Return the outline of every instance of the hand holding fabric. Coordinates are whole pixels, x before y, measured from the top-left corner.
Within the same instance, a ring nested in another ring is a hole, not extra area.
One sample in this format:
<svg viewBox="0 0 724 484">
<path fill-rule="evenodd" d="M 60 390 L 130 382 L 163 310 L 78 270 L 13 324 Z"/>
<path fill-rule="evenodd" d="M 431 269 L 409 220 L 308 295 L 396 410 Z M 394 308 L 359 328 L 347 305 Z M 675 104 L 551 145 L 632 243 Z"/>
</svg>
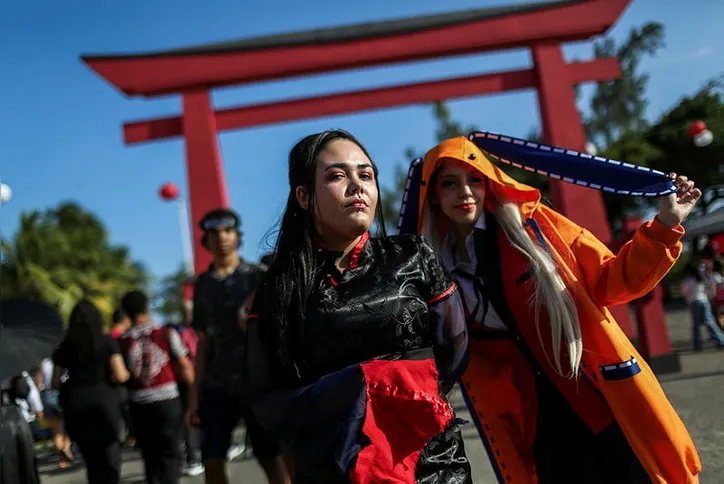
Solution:
<svg viewBox="0 0 724 484">
<path fill-rule="evenodd" d="M 674 181 L 677 191 L 662 198 L 661 206 L 658 216 L 659 220 L 664 224 L 670 227 L 676 227 L 682 223 L 690 213 L 695 205 L 702 195 L 701 190 L 695 186 L 694 182 L 690 180 L 685 176 L 679 176 L 675 173 L 668 174 Z"/>
</svg>

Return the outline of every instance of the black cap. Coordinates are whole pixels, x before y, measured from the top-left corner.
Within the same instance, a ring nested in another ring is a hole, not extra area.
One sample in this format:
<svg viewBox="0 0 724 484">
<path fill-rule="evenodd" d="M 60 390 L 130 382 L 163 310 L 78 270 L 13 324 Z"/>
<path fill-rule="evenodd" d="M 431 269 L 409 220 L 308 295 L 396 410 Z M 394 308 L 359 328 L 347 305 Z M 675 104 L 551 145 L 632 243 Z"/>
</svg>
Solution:
<svg viewBox="0 0 724 484">
<path fill-rule="evenodd" d="M 238 214 L 231 209 L 225 208 L 217 208 L 219 209 L 214 209 L 206 213 L 199 223 L 199 226 L 202 231 L 206 232 L 210 230 L 221 228 L 239 228 L 241 224 L 241 220 Z"/>
</svg>

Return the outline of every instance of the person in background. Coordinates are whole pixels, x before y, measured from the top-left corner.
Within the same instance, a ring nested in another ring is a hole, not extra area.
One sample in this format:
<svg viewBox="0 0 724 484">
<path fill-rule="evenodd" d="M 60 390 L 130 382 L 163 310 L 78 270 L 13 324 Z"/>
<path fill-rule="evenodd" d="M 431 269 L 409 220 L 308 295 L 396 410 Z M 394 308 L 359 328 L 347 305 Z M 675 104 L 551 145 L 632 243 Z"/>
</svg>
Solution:
<svg viewBox="0 0 724 484">
<path fill-rule="evenodd" d="M 35 445 L 31 429 L 24 416 L 22 410 L 15 402 L 24 401 L 29 397 L 30 387 L 24 375 L 10 379 L 9 388 L 0 395 L 0 484 L 40 484 L 37 463 Z"/>
<path fill-rule="evenodd" d="M 240 216 L 230 209 L 220 208 L 208 212 L 199 223 L 203 232 L 202 245 L 213 254 L 213 262 L 206 272 L 199 275 L 195 282 L 193 297 L 193 327 L 198 335 L 198 345 L 196 361 L 196 377 L 191 389 L 187 414 L 187 425 L 200 425 L 206 484 L 227 484 L 226 462 L 234 431 L 240 420 L 244 419 L 254 452 L 270 483 L 281 484 L 289 482 L 288 472 L 283 464 L 279 442 L 261 427 L 243 398 L 241 373 L 244 361 L 246 314 L 264 268 L 243 261 L 238 252 L 241 243 Z"/>
<path fill-rule="evenodd" d="M 22 393 L 23 397 L 14 399 L 13 404 L 21 411 L 26 422 L 31 425 L 31 430 L 36 429 L 38 421 L 44 419 L 44 408 L 40 399 L 40 395 L 34 382 L 27 371 L 23 371 L 20 376 L 14 378 L 22 378 L 25 382 L 23 388 L 27 387 L 28 391 Z M 4 391 L 7 396 L 10 392 L 13 379 L 8 379 L 0 383 L 0 391 Z"/>
<path fill-rule="evenodd" d="M 722 303 L 722 293 L 720 296 L 720 291 L 724 292 L 724 277 L 722 277 L 722 264 L 720 259 L 716 258 L 712 260 L 706 260 L 703 264 L 703 274 L 708 287 L 710 302 L 715 321 L 722 330 L 722 325 L 719 316 Z"/>
<path fill-rule="evenodd" d="M 44 419 L 44 408 L 39 390 L 34 380 L 28 372 L 24 371 L 21 376 L 25 379 L 29 389 L 28 395 L 25 399 L 28 406 L 28 422 Z"/>
<path fill-rule="evenodd" d="M 131 374 L 128 384 L 131 417 L 134 423 L 135 436 L 144 462 L 146 481 L 150 484 L 175 484 L 179 482 L 181 469 L 180 442 L 183 423 L 183 410 L 177 381 L 193 382 L 193 367 L 188 357 L 188 352 L 177 332 L 166 326 L 157 326 L 151 321 L 149 299 L 142 291 L 131 291 L 123 296 L 120 305 L 131 321 L 131 328 L 124 333 L 120 340 L 121 349 Z"/>
<path fill-rule="evenodd" d="M 121 441 L 125 441 L 129 447 L 134 447 L 136 442 L 133 431 L 133 423 L 130 414 L 127 389 L 125 385 L 117 385 L 116 389 L 118 393 L 121 415 L 124 428 L 121 434 Z M 130 320 L 127 315 L 122 309 L 118 308 L 112 313 L 112 325 L 109 331 L 109 335 L 117 341 L 119 341 L 123 334 L 130 328 L 131 324 Z"/>
<path fill-rule="evenodd" d="M 41 400 L 44 408 L 44 417 L 47 421 L 50 427 L 54 446 L 59 457 L 59 467 L 63 470 L 71 466 L 73 456 L 71 450 L 71 441 L 65 432 L 62 409 L 59 403 L 59 391 L 52 388 L 52 378 L 54 366 L 51 358 L 46 358 L 41 361 L 40 366 L 36 373 L 36 384 L 40 391 Z"/>
<path fill-rule="evenodd" d="M 130 320 L 126 314 L 122 309 L 116 309 L 112 315 L 112 325 L 109 331 L 110 336 L 117 340 L 132 326 Z"/>
<path fill-rule="evenodd" d="M 63 409 L 66 430 L 69 436 L 77 445 L 86 465 L 88 484 L 116 484 L 120 481 L 121 463 L 121 448 L 119 438 L 121 416 L 117 393 L 114 386 L 126 382 L 129 376 L 116 340 L 104 333 L 105 321 L 97 307 L 89 300 L 82 300 L 72 309 L 66 334 L 52 358 L 54 364 L 51 388 L 60 390 L 59 401 Z"/>
<path fill-rule="evenodd" d="M 715 341 L 718 348 L 724 348 L 724 334 L 715 321 L 710 301 L 711 294 L 710 289 L 702 270 L 694 264 L 690 262 L 684 270 L 685 276 L 681 284 L 681 291 L 690 310 L 692 323 L 693 345 L 695 351 L 700 351 L 703 347 L 700 331 L 702 325 L 706 326 L 713 340 Z"/>
</svg>

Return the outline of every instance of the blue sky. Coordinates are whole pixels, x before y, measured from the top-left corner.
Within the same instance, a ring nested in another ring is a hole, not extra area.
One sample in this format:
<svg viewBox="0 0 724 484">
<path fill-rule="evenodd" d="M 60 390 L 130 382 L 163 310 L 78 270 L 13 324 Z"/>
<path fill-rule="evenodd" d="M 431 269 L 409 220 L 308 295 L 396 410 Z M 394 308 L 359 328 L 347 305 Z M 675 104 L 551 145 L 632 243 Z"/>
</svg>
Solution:
<svg viewBox="0 0 724 484">
<path fill-rule="evenodd" d="M 79 62 L 80 53 L 142 52 L 252 36 L 518 2 L 502 0 L 436 0 L 344 2 L 324 0 L 256 2 L 236 0 L 126 0 L 4 1 L 0 7 L 0 43 L 3 51 L 0 84 L 0 137 L 3 149 L 0 159 L 0 177 L 14 188 L 13 201 L 1 208 L 0 222 L 3 235 L 14 232 L 20 212 L 46 208 L 70 198 L 95 212 L 107 225 L 113 242 L 130 246 L 133 256 L 142 262 L 159 277 L 176 269 L 182 258 L 175 207 L 158 200 L 158 187 L 170 180 L 185 189 L 185 159 L 182 139 L 127 147 L 122 144 L 121 123 L 125 121 L 180 113 L 180 99 L 175 96 L 152 101 L 127 99 Z M 255 260 L 266 250 L 265 237 L 280 215 L 287 193 L 285 165 L 289 148 L 304 135 L 331 127 L 342 127 L 354 133 L 366 145 L 380 167 L 382 184 L 392 181 L 395 164 L 402 161 L 406 146 L 427 149 L 434 144 L 434 127 L 430 106 L 409 107 L 320 119 L 225 133 L 220 138 L 232 206 L 242 214 L 245 234 L 244 257 Z M 650 74 L 648 116 L 653 118 L 724 69 L 721 22 L 724 17 L 724 1 L 699 0 L 693 9 L 690 2 L 634 0 L 610 34 L 621 40 L 631 28 L 647 21 L 660 21 L 666 26 L 666 47 L 656 58 L 644 61 L 643 69 Z M 336 74 L 220 90 L 213 93 L 216 106 L 221 107 L 367 87 L 531 66 L 527 50 L 512 51 Z M 533 91 L 451 102 L 454 117 L 480 128 L 522 136 L 538 123 L 537 103 Z M 590 43 L 565 46 L 567 58 L 590 59 Z"/>
</svg>

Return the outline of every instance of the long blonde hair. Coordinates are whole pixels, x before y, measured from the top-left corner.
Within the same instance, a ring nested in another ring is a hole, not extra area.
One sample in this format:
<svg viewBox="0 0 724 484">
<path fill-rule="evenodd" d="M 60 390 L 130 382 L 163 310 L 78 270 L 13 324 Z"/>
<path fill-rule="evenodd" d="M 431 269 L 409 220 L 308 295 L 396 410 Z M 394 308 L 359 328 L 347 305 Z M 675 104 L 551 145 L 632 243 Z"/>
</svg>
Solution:
<svg viewBox="0 0 724 484">
<path fill-rule="evenodd" d="M 581 332 L 577 309 L 572 297 L 552 257 L 535 242 L 524 228 L 519 208 L 515 203 L 497 200 L 489 190 L 486 195 L 492 199 L 496 219 L 511 245 L 527 258 L 533 273 L 534 289 L 528 302 L 533 306 L 535 326 L 542 344 L 540 325 L 540 311 L 545 310 L 548 315 L 552 340 L 553 362 L 546 353 L 546 357 L 560 375 L 567 377 L 577 377 L 583 349 Z M 422 230 L 423 236 L 440 252 L 441 239 L 440 218 L 442 215 L 427 199 L 424 204 Z M 560 356 L 561 341 L 565 342 L 568 358 L 568 370 L 564 371 Z M 433 195 L 430 189 L 428 199 Z"/>
</svg>

